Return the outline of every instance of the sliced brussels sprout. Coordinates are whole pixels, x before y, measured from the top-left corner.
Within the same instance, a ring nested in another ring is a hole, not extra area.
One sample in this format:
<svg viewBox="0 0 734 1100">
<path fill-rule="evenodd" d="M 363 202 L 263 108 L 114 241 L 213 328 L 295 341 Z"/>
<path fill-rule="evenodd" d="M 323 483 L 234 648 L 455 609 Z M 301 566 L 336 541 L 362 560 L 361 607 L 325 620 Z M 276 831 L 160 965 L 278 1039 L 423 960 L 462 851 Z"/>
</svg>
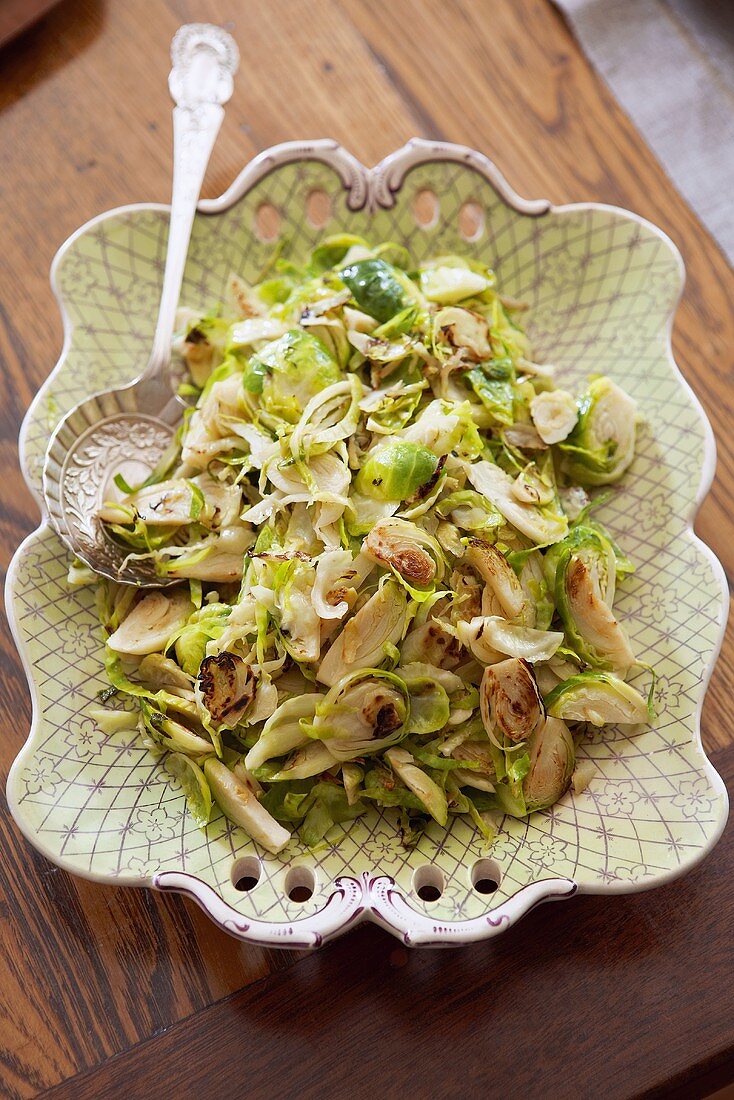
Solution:
<svg viewBox="0 0 734 1100">
<path fill-rule="evenodd" d="M 550 715 L 535 732 L 529 743 L 529 769 L 523 781 L 523 790 L 527 814 L 547 808 L 556 803 L 568 790 L 575 765 L 575 747 L 573 738 L 565 722 Z"/>
<path fill-rule="evenodd" d="M 362 814 L 367 812 L 368 806 L 358 797 L 350 804 L 346 789 L 336 782 L 321 780 L 313 785 L 300 808 L 306 810 L 305 816 L 299 828 L 299 835 L 304 845 L 313 849 L 325 839 L 335 824 L 341 824 L 353 821 Z"/>
<path fill-rule="evenodd" d="M 554 502 L 556 494 L 555 486 L 543 478 L 535 463 L 531 463 L 520 472 L 514 480 L 512 492 L 518 502 L 544 506 Z"/>
<path fill-rule="evenodd" d="M 310 778 L 328 771 L 335 766 L 335 758 L 323 742 L 311 741 L 310 743 L 297 749 L 283 764 L 278 770 L 267 775 L 267 782 L 283 782 L 299 780 Z"/>
<path fill-rule="evenodd" d="M 534 609 L 534 625 L 537 630 L 548 630 L 551 624 L 555 608 L 553 600 L 554 582 L 550 589 L 544 573 L 544 558 L 538 550 L 522 554 L 523 559 L 519 569 L 518 578 L 528 601 Z"/>
<path fill-rule="evenodd" d="M 404 308 L 407 302 L 405 279 L 393 266 L 378 258 L 366 258 L 350 264 L 339 271 L 339 278 L 349 288 L 355 301 L 361 310 L 383 324 Z"/>
<path fill-rule="evenodd" d="M 439 825 L 445 826 L 448 818 L 448 806 L 445 792 L 417 765 L 413 756 L 407 750 L 400 748 L 391 748 L 386 751 L 385 757 L 395 773 L 405 785 L 410 790 L 418 797 L 430 814 Z"/>
<path fill-rule="evenodd" d="M 453 557 L 459 558 L 463 555 L 464 549 L 459 528 L 452 523 L 443 520 L 438 523 L 436 530 L 436 538 L 442 548 L 445 552 Z"/>
<path fill-rule="evenodd" d="M 213 373 L 201 395 L 198 407 L 185 425 L 182 443 L 182 467 L 179 473 L 185 477 L 205 470 L 211 460 L 224 450 L 229 450 L 236 440 L 230 433 L 231 423 L 241 418 L 244 411 L 244 402 L 242 394 L 242 376 L 236 364 L 231 359 L 226 361 Z M 226 371 L 225 377 L 217 377 Z"/>
<path fill-rule="evenodd" d="M 371 257 L 372 253 L 365 239 L 353 234 L 341 233 L 331 235 L 323 239 L 311 254 L 311 270 L 326 271 L 345 261 L 347 256 L 355 259 Z"/>
<path fill-rule="evenodd" d="M 378 325 L 377 319 L 362 311 L 346 305 L 343 309 L 343 316 L 348 332 L 357 332 L 371 334 Z"/>
<path fill-rule="evenodd" d="M 136 729 L 138 724 L 138 712 L 110 709 L 105 706 L 96 707 L 88 706 L 85 713 L 92 719 L 102 732 L 109 735 L 125 731 L 132 731 Z"/>
<path fill-rule="evenodd" d="M 438 311 L 434 319 L 434 331 L 437 337 L 440 333 L 454 349 L 460 349 L 465 357 L 475 362 L 491 359 L 492 351 L 489 340 L 488 325 L 486 319 L 473 311 L 453 306 L 449 306 Z"/>
<path fill-rule="evenodd" d="M 415 660 L 413 661 L 405 661 L 394 671 L 409 685 L 412 679 L 428 679 L 440 686 L 449 695 L 453 695 L 458 692 L 466 691 L 466 685 L 462 677 L 451 671 L 423 660 Z"/>
<path fill-rule="evenodd" d="M 409 381 L 404 378 L 391 375 L 387 385 L 381 388 L 372 390 L 359 404 L 360 411 L 367 414 L 366 426 L 367 430 L 380 435 L 390 436 L 404 428 L 412 418 L 428 385 L 428 381 L 419 375 L 415 381 Z M 397 374 L 412 377 L 411 372 L 402 368 Z"/>
<path fill-rule="evenodd" d="M 429 449 L 417 443 L 395 439 L 381 445 L 368 456 L 367 460 L 355 479 L 355 488 L 357 492 L 381 501 L 398 501 L 409 500 L 433 477 L 439 462 Z"/>
<path fill-rule="evenodd" d="M 254 699 L 256 687 L 254 674 L 251 667 L 241 657 L 227 651 L 205 658 L 201 664 L 196 686 L 197 697 L 203 709 L 216 727 L 233 729 L 241 720 Z"/>
<path fill-rule="evenodd" d="M 402 638 L 407 624 L 408 604 L 406 593 L 395 581 L 389 580 L 350 618 L 327 652 L 319 667 L 316 679 L 331 687 L 348 674 L 358 669 L 379 665 L 385 658 L 390 646 L 396 646 Z"/>
<path fill-rule="evenodd" d="M 303 329 L 294 328 L 288 331 L 284 336 L 260 349 L 248 362 L 243 375 L 243 384 L 246 391 L 259 397 L 260 406 L 275 422 L 282 421 L 297 424 L 310 399 L 330 384 L 342 381 L 341 369 L 318 338 Z"/>
<path fill-rule="evenodd" d="M 106 675 L 110 682 L 112 688 L 142 702 L 149 702 L 166 711 L 172 711 L 182 714 L 195 721 L 199 718 L 193 691 L 184 691 L 178 688 L 175 693 L 164 688 L 153 691 L 141 684 L 127 677 L 123 671 L 121 658 L 106 646 L 104 661 Z M 106 694 L 102 692 L 101 699 L 106 699 Z"/>
<path fill-rule="evenodd" d="M 214 747 L 211 742 L 182 723 L 157 710 L 144 699 L 141 703 L 141 711 L 145 726 L 157 743 L 162 747 L 174 752 L 180 752 L 188 755 L 199 756 L 212 754 Z"/>
<path fill-rule="evenodd" d="M 194 505 L 197 499 L 194 484 L 187 479 L 180 478 L 169 480 L 128 493 L 119 501 L 106 501 L 97 513 L 98 518 L 105 523 L 128 523 L 132 513 L 149 527 L 174 527 L 190 523 L 194 518 L 201 519 L 200 513 L 194 517 Z"/>
<path fill-rule="evenodd" d="M 310 562 L 294 560 L 289 564 L 287 576 L 282 586 L 276 593 L 276 604 L 280 612 L 280 628 L 284 643 L 291 656 L 299 662 L 312 663 L 319 660 L 321 645 L 321 624 L 319 616 L 312 603 L 311 594 L 315 584 L 316 572 Z"/>
<path fill-rule="evenodd" d="M 390 568 L 414 600 L 422 603 L 433 594 L 435 584 L 442 580 L 444 573 L 444 561 L 440 544 L 422 528 L 402 518 L 390 518 L 377 522 L 363 544 L 363 552 L 372 560 L 385 567 Z"/>
<path fill-rule="evenodd" d="M 350 475 L 345 461 L 334 452 L 312 455 L 307 462 L 272 462 L 267 465 L 267 477 L 277 489 L 286 495 L 288 503 L 303 503 L 312 504 L 316 502 L 332 503 L 340 506 L 339 516 L 347 502 L 347 494 L 350 482 Z"/>
<path fill-rule="evenodd" d="M 489 777 L 496 778 L 494 759 L 490 743 L 486 740 L 466 740 L 452 749 L 450 754 L 452 758 L 476 766 L 478 771 Z"/>
<path fill-rule="evenodd" d="M 464 530 L 475 531 L 494 531 L 504 524 L 504 517 L 486 498 L 479 493 L 471 490 L 464 490 L 451 494 L 438 502 L 436 509 L 438 516 L 450 516 L 454 524 Z"/>
<path fill-rule="evenodd" d="M 480 689 L 480 711 L 485 728 L 490 736 L 497 731 L 512 742 L 527 741 L 545 715 L 545 707 L 531 665 L 523 659 L 511 658 L 485 668 Z"/>
<path fill-rule="evenodd" d="M 353 487 L 349 499 L 348 506 L 345 512 L 346 528 L 349 535 L 354 538 L 362 537 L 370 531 L 375 523 L 396 513 L 400 507 L 400 501 L 381 501 L 357 492 Z"/>
<path fill-rule="evenodd" d="M 357 591 L 362 579 L 355 565 L 352 553 L 348 550 L 337 549 L 323 552 L 318 558 L 314 585 L 311 595 L 313 607 L 321 619 L 339 620 L 348 612 L 356 599 Z"/>
<path fill-rule="evenodd" d="M 191 615 L 187 623 L 181 630 L 175 640 L 176 657 L 182 669 L 191 676 L 196 676 L 205 657 L 208 643 L 220 637 L 224 630 L 231 612 L 229 605 L 218 603 L 206 605 Z"/>
<path fill-rule="evenodd" d="M 421 814 L 425 813 L 425 805 L 415 794 L 402 784 L 397 784 L 388 768 L 380 765 L 373 768 L 366 772 L 362 797 L 374 801 L 377 805 L 385 807 L 399 807 L 403 810 L 415 811 Z M 401 826 L 401 835 L 404 839 L 411 835 L 413 844 L 420 835 L 422 831 L 419 826 L 413 826 L 411 822 Z"/>
<path fill-rule="evenodd" d="M 511 359 L 506 357 L 491 360 L 466 372 L 465 381 L 479 398 L 489 416 L 490 425 L 496 424 L 508 427 L 513 425 L 515 418 L 515 402 L 519 392 L 515 384 L 515 372 Z"/>
<path fill-rule="evenodd" d="M 567 535 L 568 521 L 563 513 L 548 505 L 542 508 L 529 504 L 521 503 L 514 498 L 513 490 L 514 480 L 498 466 L 484 459 L 467 466 L 467 476 L 472 485 L 492 503 L 518 531 L 525 535 L 535 543 L 543 546 L 555 543 Z"/>
<path fill-rule="evenodd" d="M 578 760 L 574 769 L 571 780 L 571 788 L 574 794 L 581 794 L 589 785 L 596 775 L 598 770 L 596 765 L 592 760 Z"/>
<path fill-rule="evenodd" d="M 340 679 L 317 706 L 315 719 L 309 729 L 311 735 L 324 741 L 334 759 L 342 761 L 379 752 L 401 741 L 407 734 L 410 715 L 410 695 L 405 682 L 395 674 L 377 669 L 363 669 Z"/>
<path fill-rule="evenodd" d="M 453 451 L 461 459 L 472 459 L 481 454 L 484 444 L 475 425 L 472 405 L 467 401 L 454 401 L 437 399 L 430 402 L 420 413 L 416 420 L 401 432 L 402 439 L 417 444 L 430 450 L 436 457 L 441 458 Z"/>
<path fill-rule="evenodd" d="M 486 620 L 484 616 L 479 615 L 468 619 L 458 619 L 455 625 L 455 629 L 458 639 L 475 658 L 483 664 L 491 665 L 502 660 L 503 654 L 492 646 L 485 634 L 485 626 Z"/>
<path fill-rule="evenodd" d="M 460 663 L 462 656 L 462 645 L 453 633 L 439 619 L 429 619 L 428 621 L 410 631 L 401 644 L 401 660 L 404 665 L 416 662 L 421 662 L 442 669 L 453 669 Z"/>
<path fill-rule="evenodd" d="M 521 783 L 517 782 L 511 784 L 503 781 L 496 784 L 494 794 L 497 804 L 502 813 L 518 818 L 526 817 L 528 812 L 526 806 Z"/>
<path fill-rule="evenodd" d="M 397 365 L 412 355 L 415 349 L 415 341 L 406 335 L 398 335 L 391 339 L 379 335 L 380 328 L 369 334 L 353 331 L 347 333 L 349 344 L 368 360 L 371 366 L 371 377 L 373 384 L 384 377 L 396 374 L 398 369 Z M 404 364 L 400 367 L 401 373 L 404 368 Z"/>
<path fill-rule="evenodd" d="M 574 396 L 562 389 L 540 392 L 530 403 L 530 412 L 536 429 L 542 440 L 549 445 L 559 443 L 567 438 L 576 424 L 578 417 L 578 409 Z"/>
<path fill-rule="evenodd" d="M 441 755 L 449 756 L 464 743 L 479 736 L 485 737 L 485 731 L 480 715 L 472 714 L 472 717 L 450 732 L 448 736 L 444 738 L 438 747 L 438 751 Z M 489 745 L 489 742 L 485 740 L 485 744 Z"/>
<path fill-rule="evenodd" d="M 591 503 L 591 499 L 587 491 L 579 485 L 571 485 L 559 489 L 559 495 L 563 509 L 571 522 L 577 520 L 588 508 Z"/>
<path fill-rule="evenodd" d="M 169 753 L 165 761 L 165 765 L 170 774 L 179 781 L 186 798 L 188 810 L 196 824 L 202 829 L 206 826 L 211 816 L 212 802 L 211 790 L 202 769 L 189 757 L 180 753 Z"/>
<path fill-rule="evenodd" d="M 231 273 L 228 279 L 226 288 L 228 301 L 237 316 L 244 318 L 262 316 L 266 313 L 266 298 L 261 294 L 262 288 L 253 288 L 242 278 L 235 273 Z"/>
<path fill-rule="evenodd" d="M 288 325 L 281 321 L 270 317 L 250 317 L 233 325 L 229 332 L 229 344 L 236 347 L 249 347 L 265 341 L 270 342 L 283 336 L 288 330 Z"/>
<path fill-rule="evenodd" d="M 491 794 L 495 794 L 496 786 L 494 781 L 476 771 L 463 768 L 455 768 L 452 773 L 454 780 L 460 788 L 469 787 Z"/>
<path fill-rule="evenodd" d="M 563 642 L 564 636 L 562 632 L 540 630 L 508 622 L 503 617 L 487 616 L 484 618 L 483 636 L 487 645 L 503 654 L 523 659 L 532 663 L 549 660 Z"/>
<path fill-rule="evenodd" d="M 606 377 L 598 377 L 592 381 L 588 389 L 578 402 L 578 421 L 573 431 L 559 446 L 565 455 L 564 470 L 569 478 L 581 485 L 604 485 L 618 480 L 630 465 L 634 457 L 637 415 L 637 405 L 622 389 Z"/>
<path fill-rule="evenodd" d="M 359 419 L 359 403 L 362 393 L 362 385 L 357 375 L 349 374 L 346 379 L 328 386 L 312 397 L 304 409 L 300 419 L 290 436 L 289 447 L 291 454 L 296 460 L 329 451 L 336 443 L 351 436 L 356 429 Z"/>
<path fill-rule="evenodd" d="M 269 719 L 277 708 L 278 704 L 278 690 L 268 671 L 264 667 L 258 679 L 253 703 L 247 713 L 246 720 L 247 725 L 256 725 Z M 276 664 L 281 663 L 276 660 Z"/>
<path fill-rule="evenodd" d="M 421 667 L 407 665 L 400 669 L 398 675 L 405 681 L 410 697 L 410 710 L 409 733 L 422 735 L 442 730 L 450 719 L 450 704 L 448 694 L 442 685 L 428 675 L 423 675 L 417 670 Z"/>
<path fill-rule="evenodd" d="M 579 658 L 569 650 L 565 650 L 557 653 L 544 666 L 551 674 L 554 678 L 551 689 L 555 687 L 561 682 L 577 675 L 583 670 L 583 664 Z M 548 693 L 543 689 L 544 696 Z"/>
<path fill-rule="evenodd" d="M 96 585 L 98 581 L 98 577 L 93 570 L 78 558 L 74 558 L 70 563 L 67 578 L 67 584 L 72 588 L 82 587 Z"/>
<path fill-rule="evenodd" d="M 185 362 L 194 385 L 200 388 L 204 386 L 212 371 L 221 360 L 221 350 L 210 341 L 202 327 L 194 324 L 185 335 L 174 342 L 174 350 L 179 351 Z"/>
<path fill-rule="evenodd" d="M 183 578 L 222 583 L 237 582 L 242 577 L 245 553 L 254 545 L 254 536 L 251 530 L 241 525 L 224 528 L 217 534 L 208 536 L 205 543 L 197 544 L 187 553 L 175 556 L 166 566 L 166 572 L 175 574 Z"/>
<path fill-rule="evenodd" d="M 463 560 L 478 573 L 488 587 L 493 598 L 499 606 L 499 611 L 508 618 L 532 626 L 535 617 L 533 605 L 528 599 L 516 574 L 504 555 L 495 546 L 480 539 L 473 537 L 468 540 Z"/>
<path fill-rule="evenodd" d="M 502 437 L 507 445 L 519 450 L 542 451 L 547 450 L 548 445 L 542 440 L 533 424 L 517 423 L 503 428 Z"/>
<path fill-rule="evenodd" d="M 632 564 L 620 551 L 604 528 L 600 524 L 587 520 L 582 523 L 574 523 L 566 539 L 550 548 L 544 558 L 543 564 L 545 577 L 550 587 L 555 590 L 559 569 L 565 569 L 567 558 L 574 557 L 584 562 L 592 577 L 595 589 L 610 609 L 614 602 L 616 582 L 635 569 Z"/>
<path fill-rule="evenodd" d="M 193 755 L 199 757 L 203 754 L 211 753 L 214 747 L 212 743 L 190 729 L 182 723 L 170 718 L 165 718 L 160 724 L 159 728 L 161 745 L 168 750 Z"/>
<path fill-rule="evenodd" d="M 141 661 L 136 672 L 137 679 L 152 691 L 163 689 L 181 690 L 193 693 L 193 684 L 192 677 L 186 674 L 176 662 L 158 653 L 146 655 Z M 199 669 L 197 665 L 192 676 Z"/>
<path fill-rule="evenodd" d="M 475 572 L 469 568 L 460 565 L 451 573 L 450 584 L 455 594 L 451 613 L 452 621 L 464 620 L 468 621 L 481 615 L 485 592 L 485 587 L 479 580 Z"/>
<path fill-rule="evenodd" d="M 420 276 L 421 290 L 425 298 L 432 302 L 450 305 L 481 294 L 492 286 L 491 280 L 467 267 L 459 266 L 435 266 L 422 269 Z"/>
<path fill-rule="evenodd" d="M 353 806 L 359 801 L 362 791 L 361 787 L 364 776 L 364 769 L 358 765 L 350 762 L 344 762 L 341 769 L 342 778 L 347 799 L 348 805 Z"/>
<path fill-rule="evenodd" d="M 258 739 L 245 758 L 245 767 L 252 772 L 274 757 L 284 756 L 292 751 L 308 743 L 308 736 L 302 728 L 300 719 L 312 719 L 315 713 L 316 707 L 324 698 L 323 694 L 311 693 L 287 700 L 278 707 L 265 723 Z"/>
<path fill-rule="evenodd" d="M 535 674 L 539 689 L 544 698 L 561 682 L 562 677 L 557 676 L 550 663 L 538 662 L 534 668 Z M 579 670 L 574 668 L 570 675 L 573 675 Z"/>
<path fill-rule="evenodd" d="M 235 775 L 225 764 L 213 757 L 208 757 L 204 763 L 204 772 L 216 801 L 223 813 L 236 824 L 241 826 L 253 840 L 274 854 L 280 852 L 290 840 L 290 833 L 277 822 L 260 803 L 250 786 Z"/>
<path fill-rule="evenodd" d="M 390 567 L 401 577 L 417 587 L 428 587 L 436 576 L 436 563 L 415 538 L 412 533 L 419 531 L 414 524 L 402 520 L 388 519 L 377 523 L 363 543 L 363 548 L 367 555 L 380 564 Z"/>
<path fill-rule="evenodd" d="M 647 702 L 633 687 L 610 673 L 588 670 L 561 683 L 546 697 L 547 712 L 555 717 L 570 721 L 588 722 L 596 726 L 611 724 L 640 724 L 648 721 L 650 716 Z"/>
<path fill-rule="evenodd" d="M 155 591 L 145 596 L 135 604 L 120 625 L 107 640 L 108 647 L 116 653 L 137 656 L 163 651 L 172 635 L 184 628 L 193 609 L 188 586 L 162 592 Z"/>
<path fill-rule="evenodd" d="M 304 313 L 300 323 L 314 336 L 319 339 L 331 356 L 342 369 L 346 368 L 352 355 L 352 350 L 347 329 L 342 320 L 336 317 L 318 316 L 314 317 Z"/>
<path fill-rule="evenodd" d="M 577 640 L 572 629 L 583 639 L 585 646 L 578 646 L 579 655 L 586 659 L 592 650 L 596 659 L 588 663 L 606 665 L 624 676 L 636 660 L 626 634 L 601 596 L 598 583 L 585 562 L 572 556 L 565 570 L 564 583 L 565 601 L 557 586 L 556 592 L 559 609 L 572 642 Z"/>
<path fill-rule="evenodd" d="M 598 530 L 578 525 L 565 541 L 550 549 L 544 563 L 548 580 L 554 584 L 555 601 L 565 629 L 569 646 L 590 666 L 611 669 L 624 675 L 636 660 L 626 634 L 614 616 L 611 607 L 614 597 L 616 573 L 616 560 L 612 544 Z"/>
</svg>

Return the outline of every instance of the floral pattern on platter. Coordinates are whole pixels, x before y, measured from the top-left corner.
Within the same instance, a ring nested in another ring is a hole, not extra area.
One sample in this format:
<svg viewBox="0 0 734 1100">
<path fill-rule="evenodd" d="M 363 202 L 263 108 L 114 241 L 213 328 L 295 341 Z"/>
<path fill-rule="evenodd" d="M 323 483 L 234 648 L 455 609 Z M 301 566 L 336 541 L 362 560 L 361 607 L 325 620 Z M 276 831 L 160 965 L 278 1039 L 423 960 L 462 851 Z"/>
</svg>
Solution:
<svg viewBox="0 0 734 1100">
<path fill-rule="evenodd" d="M 690 518 L 713 474 L 713 445 L 707 421 L 671 359 L 669 331 L 682 280 L 680 259 L 665 235 L 632 214 L 592 204 L 556 208 L 519 199 L 486 158 L 462 147 L 415 141 L 370 172 L 333 142 L 295 143 L 261 153 L 220 200 L 207 201 L 196 219 L 181 301 L 207 309 L 220 302 L 231 269 L 253 278 L 271 258 L 275 242 L 257 237 L 257 212 L 264 203 L 278 211 L 283 255 L 302 256 L 323 233 L 348 231 L 405 245 L 417 259 L 457 250 L 491 263 L 506 294 L 527 300 L 530 331 L 538 359 L 554 362 L 565 385 L 578 385 L 593 371 L 608 373 L 636 398 L 644 419 L 637 456 L 628 477 L 603 507 L 603 518 L 638 566 L 623 587 L 618 604 L 637 650 L 648 653 L 658 672 L 658 717 L 652 728 L 589 731 L 579 752 L 596 771 L 588 789 L 523 822 L 506 818 L 490 854 L 499 883 L 493 895 L 480 894 L 472 886 L 472 867 L 487 856 L 468 822 L 456 818 L 447 832 L 431 825 L 411 852 L 401 848 L 390 818 L 374 813 L 342 828 L 338 844 L 313 853 L 294 843 L 279 857 L 269 857 L 218 812 L 203 831 L 186 816 L 180 788 L 131 730 L 103 736 L 88 711 L 103 687 L 102 642 L 91 590 L 66 587 L 67 553 L 45 523 L 20 547 L 9 572 L 9 612 L 34 695 L 34 726 L 7 782 L 10 807 L 26 835 L 45 855 L 68 870 L 100 880 L 178 890 L 195 898 L 220 925 L 239 937 L 277 945 L 312 947 L 364 919 L 372 919 L 413 945 L 467 942 L 502 930 L 539 901 L 580 891 L 628 891 L 660 883 L 683 872 L 712 848 L 727 818 L 726 790 L 701 751 L 697 716 L 721 638 L 726 605 L 720 565 L 692 533 Z M 74 404 L 94 392 L 131 381 L 151 344 L 168 233 L 166 208 L 140 205 L 102 215 L 76 233 L 59 252 L 52 273 L 67 333 L 64 354 L 29 410 L 20 440 L 24 472 L 37 496 L 45 445 L 56 423 Z M 299 865 L 313 872 L 314 891 L 306 903 L 289 899 L 288 874 Z M 235 889 L 235 868 L 244 856 L 259 859 L 260 881 L 249 893 Z M 438 901 L 422 901 L 414 877 L 427 864 L 440 876 L 444 888 Z M 434 194 L 439 216 L 427 226 L 416 217 L 416 197 L 425 190 Z M 323 191 L 331 214 L 325 226 L 310 222 L 308 196 Z M 469 234 L 463 230 L 466 208 L 482 213 Z"/>
</svg>

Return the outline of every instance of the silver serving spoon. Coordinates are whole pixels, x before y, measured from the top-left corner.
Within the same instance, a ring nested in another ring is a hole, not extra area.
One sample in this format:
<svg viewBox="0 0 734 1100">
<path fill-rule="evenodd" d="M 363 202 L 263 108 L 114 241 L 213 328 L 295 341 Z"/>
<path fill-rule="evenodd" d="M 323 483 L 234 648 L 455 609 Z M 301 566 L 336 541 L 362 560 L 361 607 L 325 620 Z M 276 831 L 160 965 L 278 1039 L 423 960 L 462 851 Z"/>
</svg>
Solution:
<svg viewBox="0 0 734 1100">
<path fill-rule="evenodd" d="M 173 181 L 168 244 L 160 307 L 150 358 L 142 374 L 128 386 L 94 395 L 74 407 L 59 424 L 49 442 L 43 469 L 43 490 L 51 524 L 71 550 L 96 572 L 119 582 L 158 588 L 175 582 L 156 575 L 150 560 L 124 562 L 128 551 L 108 536 L 96 515 L 105 500 L 118 497 L 113 479 L 120 472 L 128 483 L 142 483 L 171 444 L 175 429 L 182 416 L 182 402 L 173 394 L 169 370 L 173 330 L 195 212 L 207 164 L 224 115 L 223 105 L 231 97 L 239 56 L 233 37 L 219 27 L 206 24 L 192 24 L 181 27 L 172 40 L 169 87 L 175 106 L 173 112 Z"/>
</svg>

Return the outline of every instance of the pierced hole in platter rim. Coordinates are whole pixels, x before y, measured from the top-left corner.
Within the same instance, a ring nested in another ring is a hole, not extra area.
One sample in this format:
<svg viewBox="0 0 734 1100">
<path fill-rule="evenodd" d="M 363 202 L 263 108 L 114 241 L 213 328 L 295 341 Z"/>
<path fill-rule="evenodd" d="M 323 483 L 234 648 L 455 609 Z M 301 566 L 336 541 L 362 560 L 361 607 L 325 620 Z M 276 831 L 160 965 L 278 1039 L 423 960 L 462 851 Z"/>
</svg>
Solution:
<svg viewBox="0 0 734 1100">
<path fill-rule="evenodd" d="M 282 218 L 279 210 L 272 203 L 264 202 L 257 207 L 254 215 L 253 228 L 255 234 L 260 241 L 268 243 L 275 241 L 279 235 Z"/>
<path fill-rule="evenodd" d="M 487 858 L 476 861 L 472 867 L 470 876 L 473 889 L 478 893 L 484 895 L 493 894 L 498 888 L 501 881 L 501 871 L 496 861 Z"/>
<path fill-rule="evenodd" d="M 437 902 L 443 894 L 445 883 L 443 872 L 438 867 L 431 865 L 425 865 L 415 869 L 412 880 L 412 886 L 414 891 L 423 902 Z"/>
<path fill-rule="evenodd" d="M 469 242 L 478 240 L 483 234 L 485 226 L 485 214 L 484 207 L 475 200 L 469 200 L 460 207 L 458 218 L 459 231 L 463 239 Z"/>
<path fill-rule="evenodd" d="M 433 228 L 438 222 L 440 209 L 437 195 L 431 189 L 421 189 L 414 196 L 412 207 L 415 220 L 419 227 L 425 230 Z"/>
<path fill-rule="evenodd" d="M 291 901 L 303 903 L 309 900 L 315 891 L 316 881 L 315 873 L 310 867 L 299 865 L 293 867 L 288 871 L 285 881 L 285 893 Z"/>
<path fill-rule="evenodd" d="M 327 192 L 319 188 L 316 188 L 309 192 L 306 201 L 306 212 L 308 220 L 311 226 L 317 229 L 323 229 L 331 219 L 332 211 L 331 199 Z"/>
<path fill-rule="evenodd" d="M 237 860 L 231 867 L 231 881 L 237 891 L 248 892 L 254 889 L 259 882 L 262 870 L 260 860 L 254 856 L 248 856 Z"/>
</svg>

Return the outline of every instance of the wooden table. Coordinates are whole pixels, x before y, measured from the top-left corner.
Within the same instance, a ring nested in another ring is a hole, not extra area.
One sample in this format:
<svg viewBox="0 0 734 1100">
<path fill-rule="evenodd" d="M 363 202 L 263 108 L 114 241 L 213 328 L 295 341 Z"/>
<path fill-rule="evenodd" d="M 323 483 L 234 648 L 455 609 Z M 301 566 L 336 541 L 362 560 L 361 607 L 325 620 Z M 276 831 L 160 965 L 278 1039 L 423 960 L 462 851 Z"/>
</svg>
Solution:
<svg viewBox="0 0 734 1100">
<path fill-rule="evenodd" d="M 448 953 L 408 952 L 375 927 L 364 927 L 313 957 L 240 945 L 220 932 L 192 905 L 178 898 L 100 886 L 66 876 L 33 851 L 4 811 L 0 817 L 0 1093 L 11 1096 L 176 1096 L 460 1097 L 702 1095 L 734 1074 L 734 839 L 730 828 L 709 860 L 683 881 L 649 894 L 614 899 L 590 898 L 543 908 L 498 941 Z M 696 524 L 734 577 L 734 542 L 730 517 L 734 479 L 732 371 L 734 277 L 719 252 L 585 59 L 549 0 L 198 0 L 67 1 L 0 56 L 0 149 L 3 157 L 0 268 L 0 359 L 5 380 L 0 408 L 3 486 L 0 515 L 3 564 L 38 519 L 17 467 L 15 444 L 21 417 L 61 348 L 61 324 L 47 279 L 54 250 L 74 228 L 98 212 L 132 200 L 168 200 L 170 108 L 166 90 L 169 39 L 179 23 L 204 18 L 233 27 L 243 64 L 204 190 L 218 195 L 245 161 L 263 147 L 288 138 L 334 136 L 371 164 L 415 134 L 467 143 L 489 153 L 523 195 L 562 202 L 594 199 L 630 207 L 664 228 L 681 246 L 690 274 L 674 332 L 677 360 L 707 408 L 720 443 L 719 476 Z M 704 742 L 730 785 L 734 779 L 734 728 L 730 700 L 734 648 L 727 642 L 704 708 Z M 1 765 L 4 777 L 28 730 L 31 711 L 24 677 L 7 636 L 3 642 Z"/>
</svg>

